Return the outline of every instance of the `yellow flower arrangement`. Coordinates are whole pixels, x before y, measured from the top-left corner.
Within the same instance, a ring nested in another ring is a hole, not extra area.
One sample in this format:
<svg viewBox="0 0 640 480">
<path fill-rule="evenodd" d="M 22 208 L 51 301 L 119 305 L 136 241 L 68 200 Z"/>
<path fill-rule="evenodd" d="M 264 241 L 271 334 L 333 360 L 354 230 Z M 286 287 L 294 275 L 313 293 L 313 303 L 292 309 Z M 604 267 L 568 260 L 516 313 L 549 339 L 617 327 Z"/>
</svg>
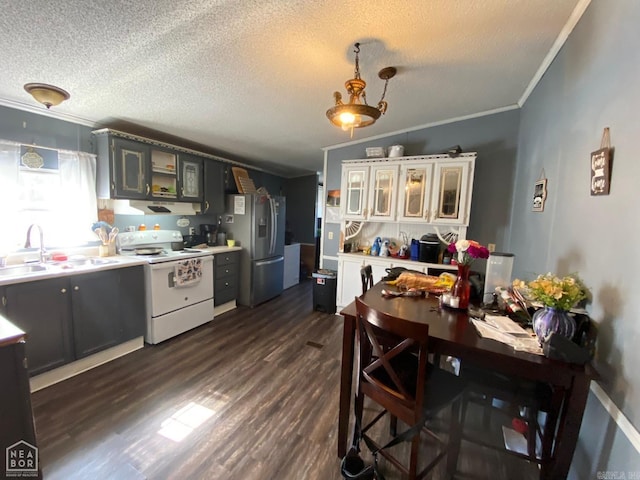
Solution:
<svg viewBox="0 0 640 480">
<path fill-rule="evenodd" d="M 544 275 L 540 275 L 534 280 L 527 283 L 521 280 L 517 279 L 513 281 L 513 287 L 518 290 L 521 290 L 524 295 L 531 300 L 541 302 L 543 306 L 566 311 L 570 310 L 579 301 L 587 297 L 589 291 L 577 276 L 572 275 L 568 275 L 561 278 L 550 273 Z"/>
</svg>

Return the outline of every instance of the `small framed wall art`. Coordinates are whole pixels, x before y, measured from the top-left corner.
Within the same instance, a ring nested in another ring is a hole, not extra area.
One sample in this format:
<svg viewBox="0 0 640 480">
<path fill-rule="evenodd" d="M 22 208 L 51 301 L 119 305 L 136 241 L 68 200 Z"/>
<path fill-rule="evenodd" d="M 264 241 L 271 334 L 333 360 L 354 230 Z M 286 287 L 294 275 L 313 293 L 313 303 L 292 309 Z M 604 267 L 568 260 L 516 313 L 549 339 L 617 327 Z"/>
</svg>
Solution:
<svg viewBox="0 0 640 480">
<path fill-rule="evenodd" d="M 532 211 L 537 212 L 543 212 L 547 194 L 547 180 L 543 174 L 541 178 L 536 181 L 534 185 L 534 193 L 533 198 Z"/>
<path fill-rule="evenodd" d="M 610 136 L 609 129 L 607 126 L 604 130 L 601 142 L 601 148 L 591 153 L 590 161 L 591 173 L 591 179 L 590 190 L 592 196 L 608 195 L 610 190 L 612 158 L 612 149 L 610 145 Z"/>
</svg>

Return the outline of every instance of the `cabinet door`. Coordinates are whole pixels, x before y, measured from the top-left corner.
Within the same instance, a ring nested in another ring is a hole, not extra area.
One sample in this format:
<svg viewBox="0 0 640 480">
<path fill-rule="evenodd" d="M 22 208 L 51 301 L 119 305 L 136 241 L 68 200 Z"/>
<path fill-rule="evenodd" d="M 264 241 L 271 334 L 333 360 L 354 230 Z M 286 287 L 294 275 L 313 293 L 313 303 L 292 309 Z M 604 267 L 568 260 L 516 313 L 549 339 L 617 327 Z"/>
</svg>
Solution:
<svg viewBox="0 0 640 480">
<path fill-rule="evenodd" d="M 399 185 L 399 197 L 398 220 L 402 222 L 427 222 L 429 218 L 430 195 L 433 175 L 433 164 L 420 164 L 422 165 L 404 166 L 401 169 Z"/>
<path fill-rule="evenodd" d="M 117 270 L 109 270 L 105 272 L 90 273 L 71 277 L 70 284 L 72 297 L 73 327 L 73 333 L 76 358 L 81 358 L 118 344 L 122 334 L 121 321 L 119 313 L 119 274 Z"/>
<path fill-rule="evenodd" d="M 150 153 L 151 159 L 151 189 L 149 197 L 155 200 L 174 201 L 178 199 L 178 168 L 177 153 L 169 150 L 156 147 L 151 147 Z"/>
<path fill-rule="evenodd" d="M 367 192 L 369 167 L 365 165 L 360 166 L 344 166 L 343 170 L 341 194 L 342 210 L 342 215 L 344 219 L 351 219 L 360 220 L 365 219 L 365 212 L 367 200 Z"/>
<path fill-rule="evenodd" d="M 71 339 L 71 303 L 68 278 L 56 278 L 56 279 L 37 281 L 11 285 L 6 288 L 6 309 L 7 319 L 27 333 L 27 356 L 30 375 L 36 375 L 68 363 L 73 359 L 73 349 Z"/>
<path fill-rule="evenodd" d="M 364 264 L 364 256 L 363 259 L 340 258 L 338 262 L 337 296 L 336 303 L 337 307 L 342 308 L 354 301 L 354 297 L 362 295 L 362 286 L 360 274 L 360 270 Z"/>
<path fill-rule="evenodd" d="M 178 157 L 179 162 L 178 191 L 178 196 L 179 200 L 198 202 L 202 202 L 203 198 L 203 160 L 200 158 L 181 153 Z"/>
<path fill-rule="evenodd" d="M 120 341 L 124 342 L 144 335 L 146 324 L 146 309 L 144 283 L 144 266 L 134 266 L 116 270 L 119 274 L 119 317 L 121 321 L 122 333 Z"/>
<path fill-rule="evenodd" d="M 398 165 L 376 165 L 371 167 L 370 172 L 369 202 L 368 209 L 365 216 L 371 220 L 382 221 L 395 221 L 396 211 L 397 186 L 398 170 Z"/>
<path fill-rule="evenodd" d="M 470 173 L 470 163 L 466 161 L 438 162 L 435 167 L 434 184 L 432 200 L 432 210 L 430 219 L 432 223 L 445 224 L 468 225 L 469 218 L 469 212 L 468 197 L 471 186 L 469 183 Z"/>
<path fill-rule="evenodd" d="M 146 199 L 150 191 L 148 167 L 149 161 L 149 150 L 148 146 L 134 141 L 117 138 L 111 138 L 112 160 L 112 179 L 111 190 L 112 198 L 129 199 Z"/>
<path fill-rule="evenodd" d="M 224 197 L 225 195 L 225 175 L 223 163 L 208 159 L 204 159 L 204 199 L 202 209 L 202 214 L 223 214 L 225 209 Z"/>
</svg>

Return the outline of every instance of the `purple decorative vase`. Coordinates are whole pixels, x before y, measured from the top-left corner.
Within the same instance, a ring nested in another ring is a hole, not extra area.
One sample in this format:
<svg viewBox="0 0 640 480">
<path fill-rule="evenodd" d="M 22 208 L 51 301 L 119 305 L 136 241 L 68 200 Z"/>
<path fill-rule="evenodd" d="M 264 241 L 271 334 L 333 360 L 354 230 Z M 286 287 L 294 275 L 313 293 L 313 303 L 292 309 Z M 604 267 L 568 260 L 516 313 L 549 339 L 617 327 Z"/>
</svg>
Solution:
<svg viewBox="0 0 640 480">
<path fill-rule="evenodd" d="M 570 339 L 574 336 L 576 328 L 575 320 L 571 317 L 567 311 L 557 309 L 550 307 L 544 307 L 533 313 L 533 328 L 538 338 L 539 343 L 542 345 L 544 341 L 551 333 L 556 333 Z"/>
</svg>

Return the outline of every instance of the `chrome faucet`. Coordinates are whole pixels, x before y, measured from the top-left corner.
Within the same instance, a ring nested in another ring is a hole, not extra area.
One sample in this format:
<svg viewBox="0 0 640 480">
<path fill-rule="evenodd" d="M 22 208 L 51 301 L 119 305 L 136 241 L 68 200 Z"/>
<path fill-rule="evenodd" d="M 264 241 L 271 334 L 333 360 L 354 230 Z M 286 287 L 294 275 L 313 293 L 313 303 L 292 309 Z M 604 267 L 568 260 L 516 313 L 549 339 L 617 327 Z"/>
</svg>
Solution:
<svg viewBox="0 0 640 480">
<path fill-rule="evenodd" d="M 37 227 L 39 231 L 39 239 L 40 243 L 39 258 L 40 263 L 44 263 L 45 261 L 46 252 L 43 241 L 43 231 L 41 227 L 37 224 L 31 224 L 28 228 L 24 248 L 31 248 L 31 240 L 30 242 L 31 231 L 33 227 Z"/>
</svg>

